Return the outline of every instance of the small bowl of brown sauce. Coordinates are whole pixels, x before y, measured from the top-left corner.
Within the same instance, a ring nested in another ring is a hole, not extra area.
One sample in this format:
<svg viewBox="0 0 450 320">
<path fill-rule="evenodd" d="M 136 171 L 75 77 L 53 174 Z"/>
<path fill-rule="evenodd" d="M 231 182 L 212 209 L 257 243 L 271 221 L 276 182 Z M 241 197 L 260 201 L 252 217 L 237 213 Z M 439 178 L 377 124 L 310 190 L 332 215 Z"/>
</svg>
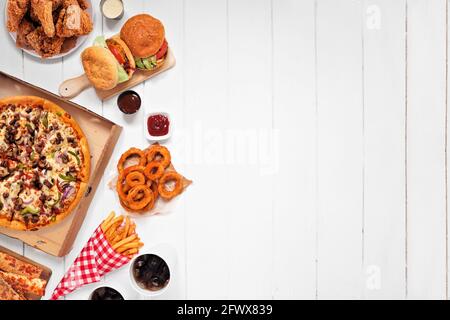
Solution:
<svg viewBox="0 0 450 320">
<path fill-rule="evenodd" d="M 138 93 L 134 91 L 130 90 L 128 90 L 123 92 L 118 96 L 117 100 L 117 104 L 120 110 L 121 111 L 125 114 L 133 114 L 137 112 L 140 108 L 141 106 L 141 99 Z"/>
</svg>

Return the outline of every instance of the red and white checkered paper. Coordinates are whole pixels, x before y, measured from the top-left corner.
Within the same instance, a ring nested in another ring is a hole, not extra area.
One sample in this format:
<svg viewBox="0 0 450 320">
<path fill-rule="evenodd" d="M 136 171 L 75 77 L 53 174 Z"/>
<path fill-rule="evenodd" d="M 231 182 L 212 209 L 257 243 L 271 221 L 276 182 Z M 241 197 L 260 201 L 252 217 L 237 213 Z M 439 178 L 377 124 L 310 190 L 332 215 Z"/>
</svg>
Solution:
<svg viewBox="0 0 450 320">
<path fill-rule="evenodd" d="M 63 278 L 54 291 L 51 300 L 56 300 L 70 293 L 84 285 L 100 281 L 104 275 L 119 268 L 128 263 L 131 259 L 116 252 L 113 249 L 107 240 L 100 226 L 99 226 L 93 234 Z"/>
</svg>

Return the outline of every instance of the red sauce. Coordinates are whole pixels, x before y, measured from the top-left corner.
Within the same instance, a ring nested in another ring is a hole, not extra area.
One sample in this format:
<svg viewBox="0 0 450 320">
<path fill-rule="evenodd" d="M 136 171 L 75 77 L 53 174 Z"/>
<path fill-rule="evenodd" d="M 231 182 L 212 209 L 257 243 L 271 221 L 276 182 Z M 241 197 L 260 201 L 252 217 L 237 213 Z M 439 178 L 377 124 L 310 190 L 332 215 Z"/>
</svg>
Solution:
<svg viewBox="0 0 450 320">
<path fill-rule="evenodd" d="M 170 124 L 169 119 L 165 116 L 161 114 L 156 114 L 158 115 L 153 115 L 148 118 L 147 123 L 147 127 L 148 131 L 151 136 L 163 136 L 169 133 L 169 126 Z"/>
</svg>

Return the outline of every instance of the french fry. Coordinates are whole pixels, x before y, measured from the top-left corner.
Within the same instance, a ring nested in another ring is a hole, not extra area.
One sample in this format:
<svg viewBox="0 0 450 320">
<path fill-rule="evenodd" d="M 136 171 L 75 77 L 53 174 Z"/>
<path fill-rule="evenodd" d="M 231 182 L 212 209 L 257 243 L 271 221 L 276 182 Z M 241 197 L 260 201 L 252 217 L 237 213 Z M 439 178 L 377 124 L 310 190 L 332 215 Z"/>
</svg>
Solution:
<svg viewBox="0 0 450 320">
<path fill-rule="evenodd" d="M 114 250 L 120 247 L 121 246 L 126 244 L 136 239 L 138 237 L 135 235 L 131 235 L 133 236 L 130 236 L 122 240 L 114 245 L 113 244 L 113 248 Z"/>
<path fill-rule="evenodd" d="M 101 224 L 101 228 L 107 240 L 112 247 L 116 252 L 128 257 L 131 258 L 138 253 L 140 248 L 144 245 L 136 233 L 136 226 L 135 222 L 130 219 L 129 216 L 125 216 L 121 215 L 116 217 L 113 210 L 108 216 Z"/>
<path fill-rule="evenodd" d="M 123 216 L 119 216 L 113 219 L 105 225 L 105 229 L 104 232 L 108 232 L 112 225 L 113 226 L 115 224 L 119 223 L 119 226 L 123 220 Z"/>
<path fill-rule="evenodd" d="M 101 225 L 102 231 L 105 231 L 105 226 L 115 217 L 115 213 L 116 212 L 112 211 L 111 212 L 108 216 L 102 223 Z"/>
<path fill-rule="evenodd" d="M 111 242 L 115 235 L 117 229 L 120 225 L 121 222 L 119 221 L 109 227 L 108 230 L 105 235 L 109 242 Z"/>
<path fill-rule="evenodd" d="M 136 226 L 134 222 L 132 222 L 129 228 L 128 235 L 126 236 L 129 236 L 135 233 L 135 228 Z"/>
<path fill-rule="evenodd" d="M 111 245 L 113 245 L 117 243 L 123 239 L 124 237 L 124 231 L 122 230 L 118 230 L 117 234 L 113 239 L 111 243 Z"/>
<path fill-rule="evenodd" d="M 133 248 L 131 249 L 125 250 L 122 254 L 126 256 L 130 256 L 129 257 L 137 253 L 138 252 L 138 248 Z"/>
<path fill-rule="evenodd" d="M 116 252 L 121 253 L 127 250 L 128 249 L 139 248 L 143 246 L 143 243 L 136 241 L 129 243 L 123 245 L 116 249 Z"/>
<path fill-rule="evenodd" d="M 127 237 L 128 236 L 128 232 L 130 227 L 130 219 L 128 215 L 125 220 L 124 233 L 124 237 Z"/>
<path fill-rule="evenodd" d="M 122 253 L 127 250 L 130 249 L 138 248 L 139 247 L 138 243 L 130 243 L 132 244 L 127 244 L 120 247 L 121 248 L 116 249 L 116 252 L 121 253 Z"/>
</svg>

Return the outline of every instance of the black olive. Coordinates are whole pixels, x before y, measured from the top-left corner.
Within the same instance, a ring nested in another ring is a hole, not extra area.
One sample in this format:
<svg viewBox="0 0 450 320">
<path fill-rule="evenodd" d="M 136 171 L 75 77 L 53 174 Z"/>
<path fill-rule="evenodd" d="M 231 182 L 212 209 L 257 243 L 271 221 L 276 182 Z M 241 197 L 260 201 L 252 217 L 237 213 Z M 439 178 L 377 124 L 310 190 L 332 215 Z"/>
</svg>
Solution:
<svg viewBox="0 0 450 320">
<path fill-rule="evenodd" d="M 5 198 L 5 199 L 9 197 L 9 193 L 8 192 L 4 192 L 3 194 L 3 198 Z"/>
</svg>

